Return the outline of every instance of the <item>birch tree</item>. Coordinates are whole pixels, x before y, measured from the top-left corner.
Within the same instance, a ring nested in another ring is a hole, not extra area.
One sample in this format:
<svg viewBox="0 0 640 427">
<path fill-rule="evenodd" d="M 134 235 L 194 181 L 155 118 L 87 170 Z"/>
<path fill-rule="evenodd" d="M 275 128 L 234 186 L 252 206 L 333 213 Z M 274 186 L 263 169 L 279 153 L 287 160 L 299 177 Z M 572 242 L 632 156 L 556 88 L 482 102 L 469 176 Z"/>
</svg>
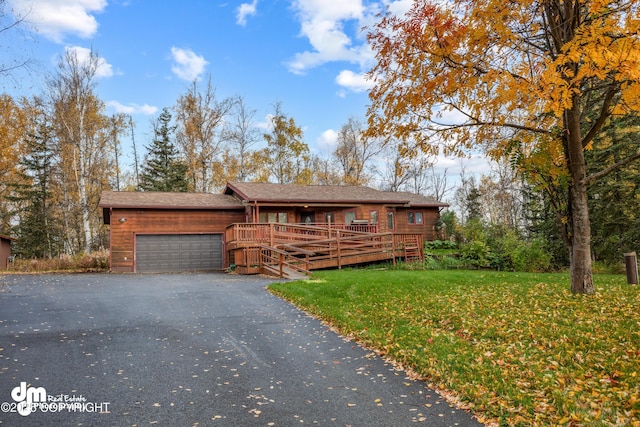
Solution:
<svg viewBox="0 0 640 427">
<path fill-rule="evenodd" d="M 268 147 L 264 150 L 271 166 L 271 173 L 277 183 L 284 183 L 307 184 L 311 182 L 311 172 L 309 167 L 310 157 L 310 151 L 308 146 L 303 140 L 303 131 L 295 122 L 293 118 L 287 117 L 282 111 L 281 105 L 278 102 L 274 107 L 274 113 L 271 119 L 271 130 L 263 135 Z"/>
<path fill-rule="evenodd" d="M 209 78 L 203 92 L 198 87 L 197 82 L 194 81 L 187 92 L 179 98 L 175 107 L 176 119 L 176 139 L 184 157 L 187 167 L 187 175 L 191 182 L 195 192 L 212 192 L 214 185 L 212 174 L 214 160 L 220 155 L 222 142 L 221 133 L 225 118 L 231 110 L 234 104 L 232 99 L 224 99 L 219 102 L 216 98 L 216 91 Z"/>
<path fill-rule="evenodd" d="M 260 139 L 260 133 L 255 121 L 256 110 L 250 109 L 246 104 L 242 97 L 237 97 L 234 102 L 233 113 L 230 119 L 226 124 L 223 134 L 223 138 L 228 145 L 230 149 L 226 155 L 227 159 L 231 153 L 236 153 L 236 158 L 233 162 L 235 166 L 233 174 L 227 174 L 228 177 L 235 181 L 245 181 L 251 175 L 250 156 L 250 151 Z"/>
<path fill-rule="evenodd" d="M 87 58 L 81 58 L 74 50 L 68 49 L 58 64 L 57 73 L 49 82 L 49 90 L 53 113 L 52 121 L 57 139 L 60 162 L 65 190 L 65 208 L 72 217 L 67 217 L 67 250 L 71 252 L 78 250 L 89 253 L 97 236 L 101 222 L 98 207 L 99 197 L 102 189 L 108 186 L 111 163 L 110 123 L 104 112 L 105 106 L 95 93 L 98 69 L 102 63 L 102 59 L 92 50 Z"/>
<path fill-rule="evenodd" d="M 364 134 L 364 127 L 360 120 L 354 117 L 350 117 L 347 122 L 341 128 L 338 134 L 338 144 L 333 154 L 333 156 L 341 167 L 342 177 L 343 183 L 349 185 L 367 185 L 371 178 L 371 174 L 375 169 L 372 164 L 372 160 L 382 151 L 382 146 L 377 139 Z"/>
</svg>

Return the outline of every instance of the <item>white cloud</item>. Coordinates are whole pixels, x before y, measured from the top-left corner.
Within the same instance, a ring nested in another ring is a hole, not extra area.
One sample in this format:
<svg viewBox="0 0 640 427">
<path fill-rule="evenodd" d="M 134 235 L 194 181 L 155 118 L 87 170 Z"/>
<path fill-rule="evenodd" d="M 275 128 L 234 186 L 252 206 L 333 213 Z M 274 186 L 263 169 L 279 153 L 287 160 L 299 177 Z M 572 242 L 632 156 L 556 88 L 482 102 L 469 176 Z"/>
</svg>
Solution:
<svg viewBox="0 0 640 427">
<path fill-rule="evenodd" d="M 413 6 L 414 0 L 397 0 L 395 1 L 385 1 L 384 3 L 388 8 L 389 12 L 397 16 L 402 16 L 406 14 L 411 8 Z"/>
<path fill-rule="evenodd" d="M 128 114 L 130 115 L 134 114 L 153 115 L 158 111 L 158 107 L 147 105 L 149 104 L 140 105 L 133 103 L 129 105 L 124 105 L 117 101 L 107 101 L 106 105 L 114 109 L 116 113 Z"/>
<path fill-rule="evenodd" d="M 85 64 L 89 62 L 92 51 L 91 49 L 77 46 L 65 46 L 65 52 L 74 54 L 77 59 L 79 64 Z M 96 78 L 105 78 L 113 76 L 114 72 L 113 73 L 112 65 L 108 63 L 103 57 L 98 57 L 97 61 Z M 93 54 L 95 55 L 95 51 Z"/>
<path fill-rule="evenodd" d="M 273 121 L 274 115 L 270 113 L 269 113 L 264 116 L 264 117 L 263 121 L 258 122 L 254 125 L 259 129 L 264 130 L 271 130 L 273 127 Z"/>
<path fill-rule="evenodd" d="M 107 0 L 9 0 L 9 4 L 13 8 L 16 15 L 24 16 L 27 22 L 32 23 L 38 32 L 47 38 L 61 44 L 66 34 L 74 35 L 85 38 L 91 38 L 96 32 L 98 28 L 98 22 L 93 14 L 102 12 L 107 5 Z"/>
<path fill-rule="evenodd" d="M 172 72 L 181 79 L 191 82 L 197 80 L 204 71 L 208 62 L 201 56 L 196 55 L 192 50 L 173 47 L 171 49 L 172 58 L 175 63 L 171 68 Z"/>
<path fill-rule="evenodd" d="M 358 44 L 347 33 L 345 26 L 353 26 L 356 38 L 362 35 L 358 33 L 364 22 L 369 22 L 370 17 L 378 7 L 374 5 L 370 10 L 364 7 L 361 0 L 328 1 L 324 0 L 296 0 L 293 5 L 301 24 L 301 35 L 309 40 L 313 50 L 297 53 L 288 65 L 290 71 L 297 74 L 302 74 L 309 69 L 331 61 L 347 61 L 361 64 L 370 56 L 366 53 L 369 49 L 362 39 Z"/>
<path fill-rule="evenodd" d="M 257 12 L 257 0 L 253 0 L 253 3 L 244 3 L 240 5 L 237 9 L 236 22 L 238 25 L 245 26 L 246 22 L 247 16 L 255 16 Z"/>
<path fill-rule="evenodd" d="M 338 143 L 338 132 L 332 129 L 328 129 L 323 132 L 320 137 L 318 137 L 316 142 L 318 148 L 320 152 L 328 154 L 332 153 L 335 149 Z"/>
<path fill-rule="evenodd" d="M 341 86 L 351 90 L 355 92 L 363 92 L 373 87 L 373 82 L 367 79 L 365 74 L 357 74 L 349 70 L 342 70 L 336 78 L 336 82 Z"/>
</svg>

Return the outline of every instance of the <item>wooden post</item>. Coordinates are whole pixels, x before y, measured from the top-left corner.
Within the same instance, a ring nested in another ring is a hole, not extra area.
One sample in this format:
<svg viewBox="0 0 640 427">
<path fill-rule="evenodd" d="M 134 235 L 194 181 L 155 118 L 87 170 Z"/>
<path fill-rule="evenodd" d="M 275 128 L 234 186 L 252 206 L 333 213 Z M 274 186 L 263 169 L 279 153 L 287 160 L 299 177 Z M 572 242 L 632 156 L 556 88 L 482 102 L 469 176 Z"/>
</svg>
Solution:
<svg viewBox="0 0 640 427">
<path fill-rule="evenodd" d="M 626 271 L 627 283 L 629 284 L 633 284 L 637 285 L 639 281 L 638 277 L 637 256 L 635 251 L 630 253 L 624 253 L 624 258 Z"/>
<path fill-rule="evenodd" d="M 270 246 L 273 247 L 274 247 L 274 223 L 270 223 L 269 225 L 270 235 Z"/>
<path fill-rule="evenodd" d="M 338 230 L 336 230 L 336 234 L 337 250 L 337 260 L 338 268 L 341 269 L 341 252 L 340 235 L 340 231 Z"/>
</svg>

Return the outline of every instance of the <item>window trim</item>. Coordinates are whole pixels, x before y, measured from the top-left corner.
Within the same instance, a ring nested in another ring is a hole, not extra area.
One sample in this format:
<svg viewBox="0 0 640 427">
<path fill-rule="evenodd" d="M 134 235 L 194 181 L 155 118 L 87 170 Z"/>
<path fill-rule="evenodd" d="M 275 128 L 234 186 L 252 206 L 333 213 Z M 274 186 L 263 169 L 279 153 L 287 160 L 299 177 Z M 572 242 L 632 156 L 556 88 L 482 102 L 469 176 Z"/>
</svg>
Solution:
<svg viewBox="0 0 640 427">
<path fill-rule="evenodd" d="M 289 212 L 278 211 L 276 212 L 260 212 L 258 219 L 259 223 L 268 223 L 266 224 L 272 223 L 285 224 L 289 223 Z M 269 217 L 275 215 L 276 221 L 269 221 Z M 285 221 L 281 222 L 280 219 L 283 215 Z M 264 221 L 261 220 L 264 219 Z"/>
<path fill-rule="evenodd" d="M 424 224 L 424 215 L 423 211 L 407 211 L 407 224 L 410 226 L 423 226 Z M 414 221 L 412 223 L 410 220 L 410 215 L 413 214 Z M 419 222 L 418 220 L 418 216 L 420 220 Z"/>
</svg>

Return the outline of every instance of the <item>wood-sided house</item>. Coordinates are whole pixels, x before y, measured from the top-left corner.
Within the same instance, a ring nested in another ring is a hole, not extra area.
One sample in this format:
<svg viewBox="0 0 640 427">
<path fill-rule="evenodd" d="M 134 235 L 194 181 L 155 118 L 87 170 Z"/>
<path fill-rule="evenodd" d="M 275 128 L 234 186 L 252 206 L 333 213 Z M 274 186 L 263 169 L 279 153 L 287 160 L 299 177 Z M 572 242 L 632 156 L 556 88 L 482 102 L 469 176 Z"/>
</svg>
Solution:
<svg viewBox="0 0 640 427">
<path fill-rule="evenodd" d="M 8 268 L 10 263 L 11 255 L 11 244 L 15 239 L 5 235 L 0 235 L 0 270 L 4 270 Z"/>
<path fill-rule="evenodd" d="M 230 251 L 236 226 L 243 224 L 301 224 L 309 227 L 326 226 L 383 233 L 410 233 L 421 236 L 425 240 L 436 239 L 436 226 L 441 208 L 448 205 L 420 195 L 403 192 L 385 192 L 366 187 L 342 186 L 313 186 L 263 183 L 228 183 L 222 194 L 141 192 L 103 192 L 100 203 L 106 224 L 110 225 L 111 271 L 127 272 L 191 271 L 223 269 L 238 261 Z"/>
</svg>

